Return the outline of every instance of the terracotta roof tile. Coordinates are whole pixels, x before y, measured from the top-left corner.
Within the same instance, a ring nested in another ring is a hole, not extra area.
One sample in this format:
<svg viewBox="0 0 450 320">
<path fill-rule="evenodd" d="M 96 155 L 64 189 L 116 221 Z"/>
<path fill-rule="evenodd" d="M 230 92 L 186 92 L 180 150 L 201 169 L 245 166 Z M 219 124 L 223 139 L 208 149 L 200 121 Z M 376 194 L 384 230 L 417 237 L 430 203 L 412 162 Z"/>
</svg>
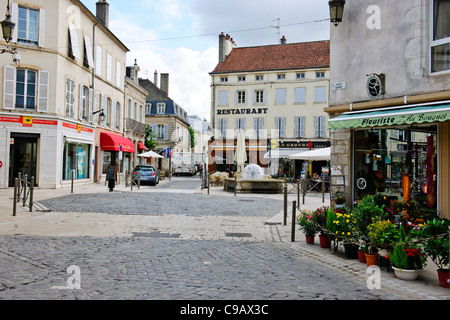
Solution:
<svg viewBox="0 0 450 320">
<path fill-rule="evenodd" d="M 316 41 L 310 42 L 274 45 L 238 48 L 234 48 L 224 62 L 218 64 L 212 73 L 246 72 L 255 71 L 281 70 L 300 69 L 319 67 L 329 67 L 330 63 L 330 41 Z"/>
</svg>

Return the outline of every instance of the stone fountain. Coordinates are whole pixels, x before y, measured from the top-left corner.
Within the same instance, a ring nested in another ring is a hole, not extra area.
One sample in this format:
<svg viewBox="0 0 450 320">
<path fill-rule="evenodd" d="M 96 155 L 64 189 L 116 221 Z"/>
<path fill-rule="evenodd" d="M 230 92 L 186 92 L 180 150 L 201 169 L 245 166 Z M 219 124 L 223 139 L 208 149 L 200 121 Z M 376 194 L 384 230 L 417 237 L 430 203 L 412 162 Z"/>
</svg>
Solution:
<svg viewBox="0 0 450 320">
<path fill-rule="evenodd" d="M 250 164 L 243 170 L 242 174 L 236 174 L 234 178 L 226 178 L 224 184 L 224 189 L 230 191 L 235 191 L 241 193 L 282 193 L 284 181 L 282 180 L 274 179 L 267 175 L 264 175 L 264 170 L 259 165 L 255 164 Z"/>
</svg>

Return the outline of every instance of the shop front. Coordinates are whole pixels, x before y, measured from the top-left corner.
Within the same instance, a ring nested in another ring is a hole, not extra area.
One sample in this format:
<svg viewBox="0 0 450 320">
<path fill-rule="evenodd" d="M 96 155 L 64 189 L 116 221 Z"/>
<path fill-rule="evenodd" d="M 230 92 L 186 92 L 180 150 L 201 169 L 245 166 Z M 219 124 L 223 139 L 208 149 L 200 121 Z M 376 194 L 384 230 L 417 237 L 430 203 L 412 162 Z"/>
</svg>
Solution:
<svg viewBox="0 0 450 320">
<path fill-rule="evenodd" d="M 101 129 L 100 128 L 95 138 L 97 139 L 95 158 L 96 167 L 95 181 L 99 182 L 107 178 L 106 175 L 110 166 L 116 166 L 116 173 L 124 173 L 124 162 L 126 164 L 126 159 L 130 159 L 132 154 L 136 152 L 135 144 L 130 140 L 112 131 Z"/>
<path fill-rule="evenodd" d="M 450 104 L 428 104 L 405 107 L 393 107 L 369 111 L 349 112 L 328 121 L 329 129 L 338 130 L 350 130 L 351 183 L 350 184 L 353 201 L 357 201 L 368 195 L 381 194 L 394 201 L 402 201 L 406 202 L 413 200 L 420 209 L 435 209 L 448 211 L 448 185 L 445 181 L 448 176 L 449 166 L 447 154 L 449 150 L 449 137 L 443 129 L 448 128 L 450 119 Z M 336 148 L 333 155 L 335 160 L 340 159 Z M 339 141 L 334 142 L 338 145 Z"/>
</svg>

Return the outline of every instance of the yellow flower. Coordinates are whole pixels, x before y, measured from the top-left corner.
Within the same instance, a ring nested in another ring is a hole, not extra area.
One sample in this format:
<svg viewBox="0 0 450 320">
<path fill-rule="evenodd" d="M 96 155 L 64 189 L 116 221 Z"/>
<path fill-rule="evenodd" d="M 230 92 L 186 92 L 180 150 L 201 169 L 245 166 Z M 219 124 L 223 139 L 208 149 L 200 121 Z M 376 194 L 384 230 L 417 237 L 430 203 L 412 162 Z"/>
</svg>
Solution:
<svg viewBox="0 0 450 320">
<path fill-rule="evenodd" d="M 351 221 L 348 219 L 345 221 L 348 223 Z"/>
<path fill-rule="evenodd" d="M 350 236 L 352 234 L 350 232 L 346 233 Z"/>
</svg>

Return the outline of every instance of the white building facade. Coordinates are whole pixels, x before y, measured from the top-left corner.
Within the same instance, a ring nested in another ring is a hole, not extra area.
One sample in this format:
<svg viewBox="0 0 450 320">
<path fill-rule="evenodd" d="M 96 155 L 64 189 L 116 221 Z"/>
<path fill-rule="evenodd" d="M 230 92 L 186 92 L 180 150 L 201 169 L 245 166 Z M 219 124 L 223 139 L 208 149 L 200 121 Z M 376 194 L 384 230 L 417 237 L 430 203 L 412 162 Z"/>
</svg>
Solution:
<svg viewBox="0 0 450 320">
<path fill-rule="evenodd" d="M 102 154 L 99 127 L 110 134 L 121 135 L 123 124 L 122 110 L 124 99 L 124 82 L 126 54 L 129 50 L 107 29 L 107 21 L 100 21 L 79 1 L 62 0 L 58 1 L 50 0 L 22 1 L 11 1 L 12 20 L 16 23 L 12 41 L 8 44 L 17 49 L 20 56 L 20 63 L 15 63 L 10 55 L 6 54 L 1 55 L 0 79 L 3 83 L 0 87 L 1 104 L 0 109 L 0 159 L 2 163 L 0 170 L 0 187 L 12 186 L 15 177 L 20 173 L 29 177 L 34 176 L 37 186 L 45 188 L 55 188 L 70 184 L 72 177 L 79 183 L 94 181 L 100 175 Z M 103 108 L 108 118 L 105 124 L 99 124 L 99 113 L 93 114 Z M 99 10 L 107 8 L 107 2 L 101 1 Z M 0 42 L 4 47 L 6 42 Z"/>
</svg>

